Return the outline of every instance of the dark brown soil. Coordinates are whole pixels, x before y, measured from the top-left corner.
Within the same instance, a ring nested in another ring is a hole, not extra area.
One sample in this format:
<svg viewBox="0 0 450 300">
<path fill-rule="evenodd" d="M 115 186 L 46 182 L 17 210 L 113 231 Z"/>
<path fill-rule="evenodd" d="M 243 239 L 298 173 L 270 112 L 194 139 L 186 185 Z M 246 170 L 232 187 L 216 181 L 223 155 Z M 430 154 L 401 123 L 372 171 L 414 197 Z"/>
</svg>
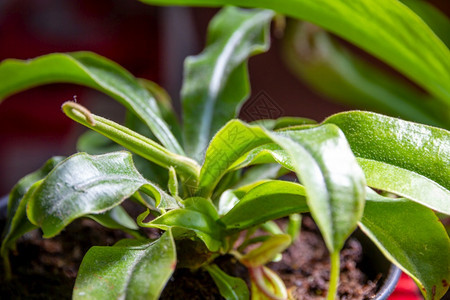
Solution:
<svg viewBox="0 0 450 300">
<path fill-rule="evenodd" d="M 6 281 L 3 272 L 0 273 L 0 294 L 2 299 L 70 299 L 78 269 L 84 255 L 92 245 L 112 245 L 117 241 L 128 236 L 120 231 L 109 230 L 88 219 L 83 219 L 75 222 L 68 226 L 63 233 L 51 239 L 42 239 L 38 229 L 25 235 L 17 244 L 17 251 L 10 255 L 13 277 L 11 281 Z"/>
<path fill-rule="evenodd" d="M 41 239 L 39 231 L 34 231 L 23 238 L 18 244 L 16 253 L 11 256 L 11 262 L 14 275 L 13 281 L 7 282 L 1 273 L 0 278 L 0 294 L 2 299 L 70 299 L 77 271 L 83 256 L 92 245 L 112 245 L 117 241 L 128 236 L 122 232 L 105 229 L 91 220 L 82 220 L 72 223 L 61 235 L 49 240 Z M 327 250 L 311 219 L 304 218 L 302 232 L 299 239 L 284 253 L 282 262 L 269 264 L 271 268 L 279 273 L 285 282 L 292 296 L 296 299 L 321 299 L 326 292 L 329 275 L 329 262 Z M 350 239 L 341 255 L 341 283 L 339 289 L 340 299 L 366 299 L 373 295 L 376 288 L 375 278 L 368 278 L 360 271 L 359 266 L 362 256 L 362 248 L 358 241 Z M 193 273 L 187 269 L 177 269 L 160 298 L 165 299 L 222 299 L 213 281 L 206 272 L 199 271 Z M 235 276 L 247 276 L 246 269 L 231 257 L 224 257 L 215 262 L 229 274 Z"/>
<path fill-rule="evenodd" d="M 302 231 L 299 238 L 294 242 L 293 247 L 288 248 L 283 255 L 283 261 L 270 264 L 271 269 L 279 273 L 285 282 L 291 296 L 295 299 L 302 299 L 306 300 L 319 299 L 323 299 L 326 294 L 328 286 L 330 265 L 329 262 L 329 254 L 323 241 L 319 234 L 317 229 L 311 218 L 303 218 L 303 224 Z M 350 237 L 341 253 L 341 266 L 340 283 L 338 291 L 339 299 L 368 299 L 376 293 L 377 288 L 378 274 L 373 278 L 369 278 L 361 271 L 360 266 L 362 262 L 363 254 L 362 247 L 358 240 Z"/>
</svg>

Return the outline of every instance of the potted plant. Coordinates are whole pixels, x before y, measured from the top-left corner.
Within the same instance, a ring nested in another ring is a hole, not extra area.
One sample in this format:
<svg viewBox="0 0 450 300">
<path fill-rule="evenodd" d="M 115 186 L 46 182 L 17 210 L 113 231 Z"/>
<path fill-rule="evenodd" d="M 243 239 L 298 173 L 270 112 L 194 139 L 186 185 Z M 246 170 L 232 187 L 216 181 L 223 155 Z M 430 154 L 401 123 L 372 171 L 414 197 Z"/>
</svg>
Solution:
<svg viewBox="0 0 450 300">
<path fill-rule="evenodd" d="M 77 276 L 72 298 L 158 298 L 177 267 L 206 271 L 213 279 L 221 295 L 227 299 L 285 299 L 289 296 L 283 281 L 265 265 L 278 258 L 299 234 L 299 213 L 310 213 L 318 226 L 330 255 L 330 272 L 327 299 L 335 299 L 339 285 L 340 253 L 348 237 L 358 226 L 391 261 L 416 280 L 427 299 L 440 298 L 449 287 L 450 245 L 447 233 L 433 211 L 449 215 L 449 173 L 441 171 L 448 169 L 450 133 L 445 130 L 368 112 L 354 111 L 333 115 L 319 124 L 305 118 L 285 118 L 247 123 L 234 118 L 249 92 L 246 61 L 251 55 L 267 50 L 269 25 L 275 14 L 269 10 L 243 10 L 227 6 L 214 18 L 209 28 L 207 48 L 200 54 L 187 59 L 183 89 L 183 128 L 179 127 L 174 113 L 160 88 L 151 82 L 137 79 L 113 62 L 92 53 L 49 54 L 29 61 L 7 60 L 0 65 L 0 97 L 37 85 L 55 82 L 69 82 L 86 85 L 104 92 L 124 105 L 130 113 L 127 127 L 94 114 L 76 102 L 66 101 L 61 108 L 68 117 L 119 144 L 146 160 L 134 163 L 131 152 L 119 151 L 96 155 L 81 152 L 64 159 L 52 158 L 43 168 L 20 181 L 10 194 L 7 223 L 1 250 L 8 275 L 12 273 L 7 254 L 20 236 L 33 229 L 40 228 L 46 238 L 54 237 L 75 219 L 88 216 L 106 227 L 121 228 L 137 238 L 121 240 L 112 247 L 94 247 L 86 253 Z M 219 267 L 217 261 L 224 255 L 230 255 L 249 270 L 250 290 L 242 279 L 231 276 Z M 134 223 L 121 206 L 128 197 L 146 209 Z M 138 226 L 162 230 L 159 238 L 149 239 L 138 232 Z M 99 136 L 88 134 L 81 137 L 79 144 L 87 149 L 100 140 Z M 273 220 L 290 216 L 286 230 L 282 230 Z M 290 171 L 297 175 L 297 183 L 278 179 Z M 260 228 L 266 233 L 255 238 L 251 232 Z M 211 0 L 197 3 L 222 4 Z M 145 178 L 138 170 L 147 172 Z M 431 81 L 427 85 L 437 89 Z"/>
</svg>

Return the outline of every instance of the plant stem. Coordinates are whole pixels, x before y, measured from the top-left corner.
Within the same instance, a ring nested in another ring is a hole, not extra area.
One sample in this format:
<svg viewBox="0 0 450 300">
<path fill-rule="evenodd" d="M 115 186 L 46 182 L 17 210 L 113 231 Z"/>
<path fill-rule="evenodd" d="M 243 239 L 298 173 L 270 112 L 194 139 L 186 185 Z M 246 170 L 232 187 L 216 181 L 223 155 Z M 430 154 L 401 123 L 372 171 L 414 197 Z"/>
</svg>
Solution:
<svg viewBox="0 0 450 300">
<path fill-rule="evenodd" d="M 167 168 L 174 167 L 177 172 L 182 176 L 185 181 L 194 187 L 196 187 L 200 171 L 200 166 L 194 161 L 187 157 L 173 153 L 168 150 L 154 141 L 143 136 L 133 131 L 110 120 L 94 115 L 81 105 L 69 101 L 64 103 L 62 107 L 63 111 L 68 117 L 81 124 L 107 137 L 135 153 L 163 167 Z"/>
<path fill-rule="evenodd" d="M 3 254 L 4 271 L 5 277 L 7 280 L 11 280 L 12 276 L 11 266 L 10 261 L 8 255 L 9 254 Z"/>
<path fill-rule="evenodd" d="M 329 287 L 327 296 L 327 300 L 335 300 L 336 298 L 339 281 L 340 267 L 340 251 L 337 251 L 337 250 L 332 253 L 330 257 L 331 265 L 330 276 Z"/>
</svg>

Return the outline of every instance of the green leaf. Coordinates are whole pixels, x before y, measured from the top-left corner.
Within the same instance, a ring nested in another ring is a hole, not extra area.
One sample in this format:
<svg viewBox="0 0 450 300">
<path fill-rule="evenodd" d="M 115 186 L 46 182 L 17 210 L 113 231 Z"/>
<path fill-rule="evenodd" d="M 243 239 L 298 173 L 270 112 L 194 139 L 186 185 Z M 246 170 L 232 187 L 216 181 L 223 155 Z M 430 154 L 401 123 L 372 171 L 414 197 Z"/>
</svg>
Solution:
<svg viewBox="0 0 450 300">
<path fill-rule="evenodd" d="M 235 197 L 234 203 L 221 209 L 224 215 L 220 218 L 221 222 L 225 224 L 228 230 L 236 229 L 241 230 L 275 219 L 286 216 L 293 213 L 308 212 L 309 209 L 306 203 L 306 192 L 303 186 L 295 183 L 284 181 L 267 181 L 252 188 L 243 195 L 237 193 L 233 194 Z M 226 204 L 222 203 L 223 207 Z"/>
<path fill-rule="evenodd" d="M 279 300 L 284 299 L 288 299 L 288 293 L 284 284 L 280 277 L 272 270 L 264 266 L 259 266 L 261 267 L 250 268 L 251 288 L 252 300 L 271 300 L 275 299 Z"/>
<path fill-rule="evenodd" d="M 42 168 L 22 178 L 13 188 L 10 194 L 9 198 L 7 216 L 7 224 L 5 225 L 2 245 L 0 251 L 2 256 L 6 255 L 7 250 L 13 245 L 16 240 L 24 234 L 36 228 L 36 227 L 28 221 L 26 214 L 26 206 L 28 201 L 36 188 L 40 185 L 40 181 L 60 162 L 65 158 L 62 157 L 53 157 L 45 163 Z"/>
<path fill-rule="evenodd" d="M 38 228 L 28 221 L 26 214 L 26 204 L 30 199 L 35 190 L 39 187 L 42 182 L 42 180 L 35 182 L 32 186 L 28 188 L 28 192 L 19 200 L 21 200 L 18 206 L 12 219 L 8 219 L 8 223 L 5 229 L 5 235 L 2 242 L 0 254 L 6 259 L 8 259 L 8 250 L 14 249 L 16 240 L 26 233 L 32 230 Z"/>
<path fill-rule="evenodd" d="M 239 121 L 235 120 L 230 122 L 219 131 L 211 142 L 206 154 L 205 160 L 200 173 L 198 194 L 207 196 L 230 167 L 243 156 L 254 148 L 274 141 L 285 150 L 293 168 L 306 189 L 308 206 L 323 235 L 330 252 L 340 249 L 348 235 L 353 231 L 362 213 L 364 203 L 365 185 L 364 176 L 354 157 L 344 136 L 338 127 L 329 124 L 297 131 L 287 131 L 271 133 L 259 127 L 246 125 Z"/>
<path fill-rule="evenodd" d="M 372 201 L 372 195 L 368 193 L 368 199 L 360 225 L 361 229 L 368 235 L 384 254 L 388 258 L 416 281 L 427 299 L 440 299 L 448 288 L 444 282 L 450 282 L 450 243 L 447 233 L 439 220 L 431 210 L 413 202 L 403 199 L 382 198 L 376 195 Z"/>
<path fill-rule="evenodd" d="M 98 55 L 88 52 L 75 52 L 66 54 L 60 53 L 51 54 L 25 61 L 10 59 L 3 61 L 0 65 L 0 100 L 12 94 L 40 85 L 64 82 L 84 85 L 98 90 L 107 94 L 118 101 L 144 121 L 163 145 L 175 153 L 183 154 L 183 150 L 162 118 L 154 97 L 147 92 L 132 75 L 118 65 Z"/>
<path fill-rule="evenodd" d="M 296 213 L 289 216 L 289 220 L 286 230 L 285 228 L 286 233 L 290 235 L 291 239 L 291 244 L 295 242 L 298 238 L 300 234 L 302 222 L 302 218 L 301 214 Z"/>
<path fill-rule="evenodd" d="M 331 253 L 339 251 L 348 237 L 353 231 L 362 215 L 365 198 L 365 182 L 364 175 L 357 162 L 341 130 L 335 126 L 328 127 L 327 124 L 314 128 L 290 132 L 286 131 L 280 132 L 276 139 L 277 143 L 284 148 L 290 157 L 297 175 L 307 191 L 307 203 L 313 217 L 316 222 Z"/>
<path fill-rule="evenodd" d="M 165 89 L 160 86 L 154 82 L 144 79 L 139 78 L 139 82 L 143 87 L 147 89 L 150 94 L 154 96 L 157 101 L 158 106 L 162 117 L 169 127 L 171 132 L 172 132 L 178 141 L 182 141 L 182 134 L 180 124 L 176 113 L 174 109 L 172 104 L 172 100 L 170 96 Z M 143 122 L 138 119 L 141 123 Z"/>
<path fill-rule="evenodd" d="M 274 179 L 280 177 L 289 171 L 283 168 L 278 164 L 269 163 L 267 164 L 263 164 L 254 166 L 250 168 L 246 169 L 244 173 L 239 180 L 232 188 L 238 188 L 261 180 Z"/>
<path fill-rule="evenodd" d="M 291 243 L 291 237 L 287 234 L 278 234 L 276 235 L 272 235 L 259 246 L 242 256 L 240 260 L 245 266 L 253 268 L 254 267 L 262 266 L 270 262 L 278 255 L 284 251 Z"/>
<path fill-rule="evenodd" d="M 281 117 L 277 119 L 263 119 L 254 121 L 249 124 L 256 125 L 258 125 L 263 127 L 269 130 L 276 130 L 293 126 L 316 124 L 317 122 L 311 119 L 298 117 Z"/>
<path fill-rule="evenodd" d="M 367 182 L 374 187 L 403 195 L 439 211 L 448 212 L 448 204 L 450 184 L 450 172 L 448 172 L 450 157 L 450 132 L 445 130 L 372 113 L 355 111 L 337 114 L 325 120 L 324 123 L 332 123 L 337 125 L 344 133 L 355 155 L 365 160 L 359 160 L 366 173 Z M 390 176 L 408 176 L 405 178 L 399 178 Z M 416 186 L 414 182 L 421 185 Z"/>
<path fill-rule="evenodd" d="M 97 222 L 103 226 L 112 229 L 119 229 L 123 231 L 128 233 L 137 238 L 141 237 L 140 233 L 137 231 L 139 228 L 134 221 L 128 214 L 122 206 L 117 206 L 112 209 L 100 214 L 90 215 L 86 215 L 91 219 Z"/>
<path fill-rule="evenodd" d="M 309 23 L 291 22 L 286 35 L 285 50 L 287 65 L 302 81 L 306 81 L 314 90 L 334 101 L 338 101 L 359 108 L 388 114 L 431 125 L 450 128 L 448 110 L 444 109 L 437 99 L 432 98 L 413 88 L 406 82 L 359 58 L 341 46 L 326 32 Z"/>
<path fill-rule="evenodd" d="M 166 231 L 157 241 L 129 242 L 120 243 L 112 247 L 93 247 L 88 251 L 83 260 L 78 274 L 73 293 L 73 299 L 158 299 L 167 282 L 171 276 L 176 266 L 176 251 L 171 231 Z"/>
<path fill-rule="evenodd" d="M 181 228 L 194 231 L 199 238 L 203 241 L 210 251 L 215 252 L 222 246 L 223 232 L 223 226 L 217 222 L 218 214 L 210 200 L 198 197 L 185 199 L 184 203 L 185 207 L 183 208 L 174 209 L 147 223 L 143 223 L 143 220 L 148 216 L 149 212 L 148 210 L 139 216 L 137 221 L 139 225 L 143 227 L 158 228 L 163 230 L 167 230 L 173 228 Z"/>
<path fill-rule="evenodd" d="M 84 153 L 75 154 L 61 163 L 51 172 L 34 192 L 28 203 L 27 211 L 28 219 L 34 224 L 41 227 L 44 233 L 44 237 L 52 237 L 59 233 L 62 229 L 76 218 L 90 214 L 96 214 L 105 212 L 120 204 L 124 200 L 132 195 L 139 189 L 155 198 L 157 207 L 162 209 L 178 207 L 176 201 L 161 190 L 144 179 L 137 171 L 132 163 L 131 154 L 124 152 L 117 152 L 96 156 L 91 156 Z"/>
<path fill-rule="evenodd" d="M 208 272 L 213 279 L 219 289 L 220 294 L 227 300 L 249 300 L 249 291 L 245 282 L 245 281 L 240 278 L 230 276 L 223 271 L 215 264 L 211 264 L 204 267 Z"/>
<path fill-rule="evenodd" d="M 420 0 L 399 0 L 406 5 L 425 21 L 427 24 L 440 39 L 448 46 L 450 46 L 450 35 L 448 34 L 450 31 L 450 19 L 446 15 L 446 14 L 440 11 L 430 3 L 428 1 Z"/>
<path fill-rule="evenodd" d="M 152 140 L 112 121 L 95 115 L 82 106 L 69 100 L 62 105 L 63 112 L 69 117 L 79 123 L 89 128 L 98 132 L 123 146 L 144 158 L 166 168 L 170 168 L 171 166 L 175 166 L 180 174 L 189 182 L 196 182 L 199 171 L 199 167 L 195 161 L 184 156 L 172 152 L 163 147 Z"/>
<path fill-rule="evenodd" d="M 229 167 L 230 170 L 234 170 L 239 169 L 253 165 L 265 164 L 274 163 L 274 162 L 278 163 L 288 170 L 294 171 L 294 167 L 292 163 L 285 150 L 279 145 L 275 143 L 267 144 L 257 147 L 250 151 L 245 155 L 242 156 Z"/>
<path fill-rule="evenodd" d="M 77 145 L 77 152 L 85 152 L 92 155 L 97 155 L 126 149 L 105 136 L 95 131 L 90 130 L 87 131 L 78 138 Z M 160 166 L 138 155 L 133 155 L 133 160 L 136 167 L 145 178 L 161 186 L 166 185 L 168 177 L 164 175 L 166 171 L 166 168 Z M 127 122 L 127 126 L 132 130 L 138 132 L 136 129 Z M 147 135 L 140 133 L 146 137 L 153 136 L 147 128 Z M 146 127 L 140 120 L 139 123 Z M 137 120 L 137 117 L 133 117 L 133 120 Z M 131 116 L 131 113 L 126 116 Z"/>
<path fill-rule="evenodd" d="M 212 140 L 206 152 L 204 163 L 200 172 L 199 183 L 196 195 L 205 197 L 209 197 L 220 180 L 227 171 L 230 166 L 244 154 L 256 147 L 268 143 L 272 141 L 264 129 L 257 126 L 248 126 L 238 120 L 232 120 L 225 125 L 215 136 Z"/>
<path fill-rule="evenodd" d="M 238 110 L 242 102 L 249 96 L 249 86 L 247 70 L 247 60 L 249 56 L 266 51 L 269 46 L 269 25 L 274 13 L 266 10 L 257 10 L 251 11 L 238 9 L 233 7 L 227 7 L 222 10 L 211 22 L 208 32 L 207 46 L 201 54 L 187 58 L 185 64 L 185 71 L 182 95 L 184 130 L 184 140 L 187 153 L 198 160 L 203 160 L 202 153 L 215 133 L 228 121 L 237 116 Z"/>
<path fill-rule="evenodd" d="M 440 212 L 450 215 L 450 192 L 435 182 L 419 174 L 385 163 L 373 160 L 358 158 L 358 162 L 366 175 L 367 185 L 374 188 L 394 193 L 398 195 L 409 199 Z"/>
<path fill-rule="evenodd" d="M 325 0 L 282 0 L 278 1 L 256 0 L 243 2 L 239 0 L 139 0 L 145 3 L 163 5 L 210 6 L 235 5 L 241 6 L 267 8 L 289 16 L 314 23 L 347 40 L 389 64 L 420 85 L 433 95 L 447 103 L 447 110 L 450 104 L 450 52 L 446 46 L 416 14 L 399 1 L 381 0 L 375 3 L 371 0 L 347 1 Z"/>
</svg>

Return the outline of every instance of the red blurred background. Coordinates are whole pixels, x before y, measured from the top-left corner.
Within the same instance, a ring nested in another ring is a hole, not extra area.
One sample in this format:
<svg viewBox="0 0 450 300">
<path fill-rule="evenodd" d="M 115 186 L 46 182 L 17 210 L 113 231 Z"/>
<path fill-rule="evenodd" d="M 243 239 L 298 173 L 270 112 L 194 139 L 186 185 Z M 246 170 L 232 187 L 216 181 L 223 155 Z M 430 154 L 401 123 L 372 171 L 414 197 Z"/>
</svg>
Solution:
<svg viewBox="0 0 450 300">
<path fill-rule="evenodd" d="M 0 60 L 8 58 L 27 59 L 53 52 L 66 52 L 84 50 L 93 51 L 119 63 L 136 76 L 153 80 L 166 88 L 178 104 L 181 85 L 183 60 L 186 56 L 199 53 L 204 45 L 207 25 L 217 10 L 201 8 L 152 7 L 135 1 L 107 0 L 65 0 L 2 0 L 0 6 Z M 60 106 L 63 102 L 76 96 L 78 101 L 97 114 L 121 121 L 124 111 L 116 102 L 93 90 L 69 84 L 55 84 L 29 90 L 6 99 L 0 106 L 0 195 L 5 195 L 21 177 L 37 168 L 51 155 L 71 155 L 75 150 L 75 138 L 84 129 L 66 118 L 60 111 Z M 271 50 L 250 60 L 250 75 L 253 96 L 262 91 L 279 107 L 282 114 L 309 117 L 320 120 L 333 113 L 344 109 L 344 107 L 324 101 L 304 86 L 284 68 L 279 52 L 279 41 L 273 38 Z"/>
</svg>

